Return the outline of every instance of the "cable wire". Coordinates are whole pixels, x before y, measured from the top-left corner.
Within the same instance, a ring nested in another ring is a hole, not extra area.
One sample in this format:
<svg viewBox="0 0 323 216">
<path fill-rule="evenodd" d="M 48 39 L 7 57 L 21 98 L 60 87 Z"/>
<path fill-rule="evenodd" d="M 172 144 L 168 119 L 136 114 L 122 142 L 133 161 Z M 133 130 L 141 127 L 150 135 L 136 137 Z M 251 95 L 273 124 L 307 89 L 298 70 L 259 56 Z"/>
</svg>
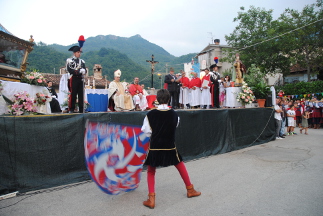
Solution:
<svg viewBox="0 0 323 216">
<path fill-rule="evenodd" d="M 288 32 L 286 32 L 282 34 L 269 39 L 265 40 L 261 42 L 256 43 L 252 45 L 242 48 L 238 49 L 238 51 L 242 50 L 258 45 L 269 41 L 280 37 L 293 32 L 306 27 L 315 23 L 319 22 L 323 20 L 323 18 L 319 20 L 318 20 L 303 26 L 295 29 Z"/>
</svg>

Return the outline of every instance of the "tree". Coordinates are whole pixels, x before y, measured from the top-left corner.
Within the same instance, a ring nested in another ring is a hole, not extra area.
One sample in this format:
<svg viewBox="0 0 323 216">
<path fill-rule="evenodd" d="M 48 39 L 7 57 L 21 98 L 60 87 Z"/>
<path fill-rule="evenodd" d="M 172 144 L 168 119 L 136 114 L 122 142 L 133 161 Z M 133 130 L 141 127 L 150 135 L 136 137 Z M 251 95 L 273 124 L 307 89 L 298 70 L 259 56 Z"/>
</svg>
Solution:
<svg viewBox="0 0 323 216">
<path fill-rule="evenodd" d="M 232 59 L 223 59 L 226 61 L 234 61 L 233 54 L 239 52 L 240 58 L 248 69 L 253 63 L 257 66 L 263 74 L 281 72 L 285 75 L 290 73 L 291 66 L 297 64 L 301 67 L 306 68 L 309 76 L 310 71 L 322 67 L 323 36 L 322 31 L 322 10 L 318 10 L 322 5 L 319 1 L 315 4 L 305 6 L 302 12 L 290 9 L 286 9 L 284 13 L 275 21 L 272 16 L 272 10 L 268 10 L 252 7 L 245 13 L 243 6 L 234 21 L 239 23 L 231 34 L 225 36 L 226 40 L 233 48 L 227 51 L 227 56 L 232 56 Z"/>
<path fill-rule="evenodd" d="M 278 21 L 273 20 L 272 14 L 273 10 L 267 10 L 251 6 L 249 10 L 246 13 L 244 7 L 241 7 L 237 17 L 233 21 L 239 23 L 231 34 L 225 36 L 227 43 L 234 49 L 227 50 L 226 56 L 232 56 L 232 59 L 224 59 L 227 61 L 234 61 L 234 54 L 239 51 L 240 55 L 240 58 L 248 69 L 253 64 L 255 64 L 265 76 L 266 73 L 276 73 L 278 69 L 281 71 L 289 71 L 289 59 L 280 52 L 280 46 L 281 44 L 279 40 L 270 40 L 279 34 L 277 30 Z"/>
<path fill-rule="evenodd" d="M 301 12 L 291 9 L 286 9 L 284 13 L 279 17 L 279 25 L 280 31 L 290 31 L 291 33 L 285 35 L 282 39 L 283 43 L 289 46 L 282 46 L 282 52 L 286 55 L 290 57 L 293 61 L 300 68 L 305 68 L 307 72 L 308 81 L 312 80 L 310 78 L 310 74 L 318 73 L 323 64 L 323 10 L 319 7 L 322 7 L 322 2 L 318 0 L 316 4 L 306 5 Z"/>
<path fill-rule="evenodd" d="M 254 86 L 258 83 L 264 82 L 264 77 L 259 68 L 256 67 L 255 64 L 252 64 L 250 68 L 248 69 L 248 73 L 246 74 L 244 78 L 245 82 L 247 82 L 249 86 Z"/>
</svg>

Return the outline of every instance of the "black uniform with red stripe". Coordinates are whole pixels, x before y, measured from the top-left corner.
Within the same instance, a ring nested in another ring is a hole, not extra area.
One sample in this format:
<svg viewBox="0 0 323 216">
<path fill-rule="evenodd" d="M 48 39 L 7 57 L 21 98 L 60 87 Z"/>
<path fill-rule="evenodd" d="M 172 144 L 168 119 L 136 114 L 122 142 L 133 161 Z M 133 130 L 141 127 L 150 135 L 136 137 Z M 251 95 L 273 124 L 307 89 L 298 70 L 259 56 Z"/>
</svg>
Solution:
<svg viewBox="0 0 323 216">
<path fill-rule="evenodd" d="M 66 70 L 70 73 L 71 77 L 69 81 L 69 88 L 71 92 L 69 100 L 69 110 L 73 112 L 75 109 L 76 97 L 76 95 L 78 99 L 79 111 L 81 113 L 83 113 L 84 107 L 84 82 L 83 78 L 84 74 L 80 73 L 81 68 L 86 70 L 84 60 L 77 58 L 75 56 L 67 59 L 66 66 Z"/>
</svg>

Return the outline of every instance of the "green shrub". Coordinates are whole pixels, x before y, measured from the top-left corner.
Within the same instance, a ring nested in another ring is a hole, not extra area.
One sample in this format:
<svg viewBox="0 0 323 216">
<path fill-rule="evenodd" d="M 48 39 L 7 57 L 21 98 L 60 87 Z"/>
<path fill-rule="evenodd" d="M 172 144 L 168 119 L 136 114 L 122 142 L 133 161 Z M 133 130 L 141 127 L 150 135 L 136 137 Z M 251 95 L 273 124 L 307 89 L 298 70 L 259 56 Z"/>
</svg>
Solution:
<svg viewBox="0 0 323 216">
<path fill-rule="evenodd" d="M 287 95 L 299 95 L 300 98 L 303 98 L 305 93 L 306 95 L 311 94 L 310 98 L 311 98 L 313 93 L 320 99 L 322 98 L 323 88 L 323 81 L 319 80 L 320 81 L 306 82 L 302 82 L 286 84 L 283 86 L 275 86 L 277 94 L 280 91 L 278 90 L 283 90 L 286 96 Z"/>
</svg>

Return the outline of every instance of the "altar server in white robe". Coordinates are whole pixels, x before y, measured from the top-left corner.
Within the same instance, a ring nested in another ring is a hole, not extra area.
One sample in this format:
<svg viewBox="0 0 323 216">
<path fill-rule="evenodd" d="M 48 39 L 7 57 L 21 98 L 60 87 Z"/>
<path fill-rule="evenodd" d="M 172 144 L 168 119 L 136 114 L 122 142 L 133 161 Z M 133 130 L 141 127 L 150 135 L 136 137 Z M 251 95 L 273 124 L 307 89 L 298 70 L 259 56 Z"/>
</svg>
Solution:
<svg viewBox="0 0 323 216">
<path fill-rule="evenodd" d="M 203 71 L 205 71 L 205 74 L 202 79 L 202 85 L 201 89 L 202 89 L 201 95 L 201 99 L 200 101 L 202 108 L 206 109 L 211 107 L 211 97 L 210 86 L 211 88 L 210 76 L 209 69 L 207 68 Z"/>
<path fill-rule="evenodd" d="M 108 110 L 111 111 L 127 111 L 132 110 L 134 109 L 134 105 L 132 100 L 132 96 L 130 95 L 128 90 L 127 87 L 127 83 L 123 82 L 120 82 L 121 72 L 119 69 L 118 70 L 114 72 L 114 80 L 109 84 L 108 93 L 108 101 L 109 99 Z"/>
<path fill-rule="evenodd" d="M 134 78 L 134 83 L 129 86 L 129 93 L 132 95 L 134 104 L 135 106 L 135 110 L 138 111 L 144 111 L 148 106 L 147 100 L 145 95 L 143 94 L 143 90 L 139 84 L 139 78 L 137 77 Z"/>
<path fill-rule="evenodd" d="M 185 105 L 189 110 L 190 106 L 190 89 L 189 85 L 190 81 L 188 77 L 186 77 L 186 75 L 185 71 L 181 71 L 182 77 L 181 75 L 180 82 L 181 84 L 179 98 L 179 103 L 181 104 L 182 108 L 185 108 Z"/>
<path fill-rule="evenodd" d="M 193 77 L 190 81 L 190 91 L 191 89 L 190 96 L 190 106 L 193 108 L 199 108 L 201 104 L 200 102 L 201 98 L 201 79 L 198 77 L 196 72 L 192 72 Z"/>
</svg>

